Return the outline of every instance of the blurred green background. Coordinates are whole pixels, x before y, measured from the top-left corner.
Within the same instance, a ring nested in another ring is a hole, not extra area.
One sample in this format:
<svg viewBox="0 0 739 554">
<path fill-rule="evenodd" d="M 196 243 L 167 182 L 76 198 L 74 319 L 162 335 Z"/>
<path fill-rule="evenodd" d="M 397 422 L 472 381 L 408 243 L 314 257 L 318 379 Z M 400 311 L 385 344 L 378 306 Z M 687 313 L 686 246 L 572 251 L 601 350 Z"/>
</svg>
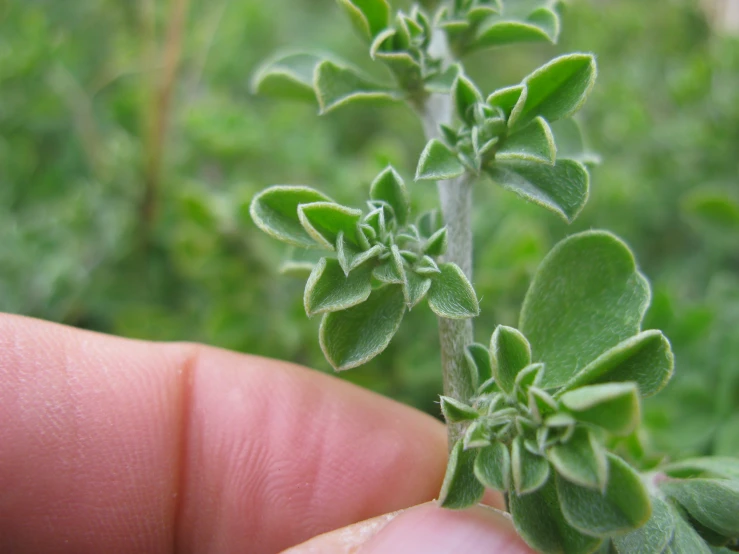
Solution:
<svg viewBox="0 0 739 554">
<path fill-rule="evenodd" d="M 316 106 L 253 97 L 249 77 L 263 59 L 278 50 L 303 48 L 332 51 L 381 77 L 332 0 L 23 0 L 0 4 L 0 309 L 128 337 L 194 341 L 289 360 L 330 371 L 317 345 L 317 320 L 307 320 L 302 309 L 302 282 L 277 274 L 284 248 L 256 230 L 246 211 L 254 193 L 274 183 L 306 184 L 322 189 L 342 203 L 359 205 L 374 174 L 392 162 L 409 181 L 424 143 L 420 125 L 407 107 L 354 106 L 318 119 Z M 551 246 L 566 234 L 592 227 L 611 229 L 629 242 L 653 285 L 654 299 L 647 326 L 662 328 L 672 340 L 677 357 L 677 375 L 666 391 L 646 404 L 648 434 L 655 448 L 672 455 L 709 452 L 739 455 L 739 38 L 716 28 L 696 1 L 584 0 L 571 2 L 564 13 L 562 41 L 557 47 L 525 46 L 477 53 L 466 60 L 468 71 L 486 91 L 515 82 L 559 52 L 582 50 L 598 54 L 600 78 L 581 118 L 593 148 L 604 160 L 593 174 L 591 200 L 572 227 L 484 181 L 476 189 L 476 286 L 483 304 L 476 337 L 486 343 L 496 323 L 516 324 L 518 309 L 533 271 Z M 441 383 L 434 317 L 425 306 L 413 311 L 387 351 L 373 362 L 341 376 L 437 415 Z M 412 199 L 418 208 L 436 205 L 434 186 L 411 184 Z"/>
</svg>

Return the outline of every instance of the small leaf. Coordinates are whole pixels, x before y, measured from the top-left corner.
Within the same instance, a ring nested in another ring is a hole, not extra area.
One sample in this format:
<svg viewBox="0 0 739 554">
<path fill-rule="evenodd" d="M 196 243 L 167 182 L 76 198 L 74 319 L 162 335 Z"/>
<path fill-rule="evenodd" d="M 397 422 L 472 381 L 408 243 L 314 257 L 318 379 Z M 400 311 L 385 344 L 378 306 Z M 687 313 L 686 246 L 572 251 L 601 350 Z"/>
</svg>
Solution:
<svg viewBox="0 0 739 554">
<path fill-rule="evenodd" d="M 387 0 L 338 0 L 339 4 L 346 12 L 355 28 L 365 37 L 370 39 L 378 34 L 388 26 L 390 15 L 390 7 Z"/>
<path fill-rule="evenodd" d="M 407 221 L 410 208 L 410 201 L 407 189 L 403 180 L 397 172 L 389 165 L 372 183 L 370 189 L 370 198 L 374 200 L 380 200 L 386 202 L 392 207 L 394 214 L 399 225 L 405 225 Z"/>
<path fill-rule="evenodd" d="M 528 399 L 528 392 L 531 386 L 539 387 L 544 373 L 544 364 L 538 363 L 533 363 L 525 367 L 519 371 L 515 378 L 514 389 L 518 391 L 518 398 L 520 402 L 525 403 Z"/>
<path fill-rule="evenodd" d="M 431 210 L 426 212 L 425 212 L 418 218 L 417 227 L 421 236 L 427 238 L 431 236 L 442 227 L 441 220 L 438 210 Z"/>
<path fill-rule="evenodd" d="M 257 226 L 263 231 L 274 238 L 296 246 L 314 248 L 318 246 L 315 241 L 304 229 L 301 225 L 298 214 L 298 208 L 300 204 L 331 200 L 328 197 L 317 191 L 308 187 L 298 186 L 283 186 L 279 185 L 270 187 L 254 197 L 250 206 L 250 215 Z"/>
<path fill-rule="evenodd" d="M 465 356 L 471 373 L 473 377 L 473 383 L 475 383 L 475 387 L 489 380 L 492 376 L 492 364 L 489 350 L 483 345 L 478 343 L 474 343 L 467 346 L 465 350 Z"/>
<path fill-rule="evenodd" d="M 521 84 L 497 90 L 492 93 L 487 99 L 487 103 L 492 106 L 502 109 L 506 117 L 508 127 L 511 128 L 515 125 L 526 101 L 528 91 L 525 84 Z"/>
<path fill-rule="evenodd" d="M 416 173 L 415 180 L 442 180 L 454 178 L 462 175 L 465 171 L 465 167 L 455 154 L 445 145 L 437 139 L 433 139 L 427 143 L 420 157 Z"/>
<path fill-rule="evenodd" d="M 672 540 L 675 532 L 676 523 L 672 512 L 667 503 L 657 497 L 652 497 L 652 515 L 645 525 L 625 535 L 613 537 L 613 541 L 618 554 L 632 554 L 640 552 L 651 553 L 663 553 Z"/>
<path fill-rule="evenodd" d="M 452 319 L 463 319 L 477 316 L 479 312 L 479 304 L 474 289 L 463 272 L 456 264 L 444 263 L 439 266 L 441 273 L 434 277 L 428 294 L 429 306 L 437 316 Z"/>
<path fill-rule="evenodd" d="M 377 257 L 384 251 L 384 246 L 379 244 L 373 246 L 367 250 L 363 251 L 355 250 L 355 247 L 345 241 L 343 231 L 340 231 L 337 236 L 336 244 L 337 256 L 340 265 L 346 276 L 348 276 L 351 270 L 359 266 L 370 259 Z"/>
<path fill-rule="evenodd" d="M 554 164 L 557 152 L 552 132 L 544 118 L 537 117 L 533 122 L 520 130 L 510 135 L 496 152 L 495 157 L 496 161 L 513 160 L 528 161 L 538 163 Z"/>
<path fill-rule="evenodd" d="M 406 272 L 407 285 L 404 289 L 406 303 L 409 310 L 416 306 L 427 294 L 431 285 L 431 279 L 422 276 L 412 271 Z"/>
<path fill-rule="evenodd" d="M 550 122 L 567 117 L 575 113 L 583 105 L 594 85 L 597 73 L 595 60 L 592 55 L 579 53 L 561 56 L 540 67 L 524 80 L 528 94 L 517 125 L 523 126 L 539 115 Z"/>
<path fill-rule="evenodd" d="M 564 388 L 568 389 L 589 383 L 600 383 L 610 381 L 635 381 L 638 385 L 642 397 L 652 396 L 663 388 L 672 376 L 674 367 L 674 359 L 669 342 L 662 333 L 656 330 L 649 330 L 629 338 L 603 353 L 583 368 L 566 383 Z"/>
<path fill-rule="evenodd" d="M 373 277 L 382 283 L 391 284 L 403 284 L 405 281 L 405 273 L 399 273 L 395 261 L 390 258 L 380 265 L 374 268 L 372 275 Z"/>
<path fill-rule="evenodd" d="M 463 447 L 465 450 L 486 447 L 490 445 L 490 434 L 484 423 L 478 420 L 470 424 L 465 432 L 463 440 Z"/>
<path fill-rule="evenodd" d="M 450 454 L 446 472 L 439 498 L 439 505 L 445 508 L 456 509 L 463 509 L 478 503 L 484 494 L 484 487 L 476 478 L 473 470 L 477 452 L 473 450 L 464 450 L 461 439 L 454 446 Z"/>
<path fill-rule="evenodd" d="M 526 20 L 546 32 L 552 43 L 556 43 L 560 30 L 560 24 L 559 17 L 556 12 L 546 7 L 540 7 L 529 14 Z"/>
<path fill-rule="evenodd" d="M 424 255 L 415 270 L 418 274 L 431 276 L 440 274 L 441 271 L 435 261 L 431 257 Z"/>
<path fill-rule="evenodd" d="M 306 53 L 291 53 L 273 58 L 267 61 L 256 70 L 251 82 L 251 88 L 254 94 L 285 98 L 314 101 L 316 97 L 313 86 L 313 79 L 315 67 L 325 58 L 314 54 Z"/>
<path fill-rule="evenodd" d="M 469 124 L 474 123 L 474 118 L 473 107 L 478 103 L 482 102 L 482 95 L 473 82 L 464 75 L 459 74 L 452 86 L 452 98 L 458 117 L 463 121 Z"/>
<path fill-rule="evenodd" d="M 558 159 L 554 165 L 550 165 L 525 161 L 497 161 L 486 169 L 489 176 L 499 185 L 525 199 L 552 211 L 569 223 L 574 220 L 586 203 L 589 193 L 589 175 L 587 169 L 580 163 L 573 160 Z"/>
<path fill-rule="evenodd" d="M 447 396 L 440 396 L 441 410 L 447 423 L 457 423 L 477 419 L 479 416 L 478 412 L 472 407 L 461 401 Z"/>
<path fill-rule="evenodd" d="M 289 245 L 285 258 L 280 265 L 278 270 L 280 274 L 292 277 L 307 279 L 317 264 L 326 254 L 324 251 L 311 249 L 298 249 Z"/>
<path fill-rule="evenodd" d="M 321 313 L 343 310 L 366 301 L 371 292 L 371 268 L 369 263 L 356 269 L 346 276 L 336 259 L 322 258 L 311 274 L 306 284 L 304 296 L 304 305 L 307 315 L 312 316 Z"/>
<path fill-rule="evenodd" d="M 486 487 L 501 491 L 508 491 L 510 488 L 511 462 L 510 453 L 507 446 L 500 442 L 495 442 L 489 446 L 480 449 L 474 464 L 474 473 L 478 480 Z"/>
<path fill-rule="evenodd" d="M 513 481 L 516 493 L 520 495 L 529 493 L 538 489 L 544 485 L 549 477 L 550 471 L 550 467 L 548 461 L 544 457 L 533 454 L 523 445 L 523 440 L 519 435 L 512 443 L 511 462 Z"/>
<path fill-rule="evenodd" d="M 546 554 L 592 554 L 601 543 L 600 539 L 582 534 L 568 524 L 562 514 L 553 480 L 531 494 L 521 495 L 512 492 L 509 499 L 512 518 L 516 529 L 521 536 L 533 549 Z"/>
<path fill-rule="evenodd" d="M 590 488 L 577 485 L 565 479 L 557 474 L 556 480 L 558 495 L 563 514 L 568 523 L 582 532 L 590 535 L 604 537 L 633 530 L 646 523 L 651 514 L 651 506 L 648 494 L 638 474 L 625 462 L 612 454 L 608 454 L 608 482 L 604 493 Z"/>
<path fill-rule="evenodd" d="M 490 25 L 482 27 L 475 38 L 472 47 L 477 48 L 488 48 L 524 42 L 553 42 L 552 38 L 546 30 L 536 24 L 524 21 L 508 20 L 501 19 L 493 21 Z"/>
<path fill-rule="evenodd" d="M 316 242 L 329 249 L 333 250 L 337 241 L 339 233 L 343 233 L 343 239 L 355 245 L 359 246 L 358 231 L 357 226 L 362 215 L 362 211 L 353 209 L 331 202 L 315 202 L 298 205 L 298 219 L 305 230 Z"/>
<path fill-rule="evenodd" d="M 448 237 L 447 228 L 443 227 L 427 239 L 422 249 L 423 253 L 433 257 L 441 256 L 446 253 L 448 242 Z"/>
<path fill-rule="evenodd" d="M 640 422 L 640 407 L 639 390 L 635 383 L 609 383 L 598 385 L 582 387 L 563 394 L 560 399 L 563 405 L 570 410 L 574 417 L 579 421 L 596 425 L 616 435 L 625 436 L 633 432 Z"/>
<path fill-rule="evenodd" d="M 561 386 L 603 352 L 637 333 L 649 302 L 650 293 L 647 281 L 637 269 L 633 255 L 626 245 L 612 234 L 601 231 L 586 231 L 569 237 L 557 245 L 543 260 L 525 297 L 520 320 L 520 328 L 531 344 L 534 359 L 546 363 L 542 384 L 544 388 Z"/>
<path fill-rule="evenodd" d="M 601 491 L 605 489 L 608 477 L 608 465 L 604 448 L 596 441 L 590 432 L 582 428 L 578 428 L 567 442 L 552 446 L 547 452 L 547 457 L 559 475 L 571 482 L 581 486 Z"/>
<path fill-rule="evenodd" d="M 372 291 L 369 297 L 365 302 L 346 310 L 324 314 L 319 331 L 319 342 L 326 358 L 336 370 L 344 370 L 362 365 L 384 351 L 399 327 L 405 312 L 405 304 L 401 287 L 397 285 L 388 285 Z"/>
<path fill-rule="evenodd" d="M 510 394 L 513 390 L 516 377 L 520 371 L 531 363 L 531 348 L 525 337 L 515 328 L 499 325 L 495 330 L 491 339 L 490 351 L 492 355 L 492 373 L 501 389 Z"/>
<path fill-rule="evenodd" d="M 354 101 L 363 100 L 400 100 L 400 94 L 396 91 L 372 82 L 354 70 L 347 67 L 342 67 L 328 60 L 320 63 L 317 67 L 315 73 L 314 86 L 321 111 L 324 114 L 336 108 Z"/>
<path fill-rule="evenodd" d="M 659 484 L 660 491 L 668 497 L 678 502 L 698 523 L 728 539 L 739 537 L 739 481 L 719 479 L 686 479 L 665 481 Z"/>
</svg>

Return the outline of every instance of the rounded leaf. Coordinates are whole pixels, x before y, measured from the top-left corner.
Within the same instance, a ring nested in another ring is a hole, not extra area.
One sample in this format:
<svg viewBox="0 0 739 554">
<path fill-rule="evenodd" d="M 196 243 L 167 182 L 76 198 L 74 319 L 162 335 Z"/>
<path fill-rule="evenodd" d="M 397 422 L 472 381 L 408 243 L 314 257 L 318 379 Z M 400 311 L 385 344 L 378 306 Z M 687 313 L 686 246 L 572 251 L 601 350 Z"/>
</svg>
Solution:
<svg viewBox="0 0 739 554">
<path fill-rule="evenodd" d="M 477 452 L 473 450 L 464 450 L 461 439 L 454 446 L 450 454 L 446 472 L 438 502 L 443 507 L 453 509 L 463 509 L 478 503 L 484 494 L 484 487 L 477 479 L 473 471 L 474 464 Z"/>
<path fill-rule="evenodd" d="M 479 450 L 474 466 L 474 472 L 480 482 L 486 487 L 501 491 L 507 491 L 510 489 L 511 469 L 511 460 L 510 453 L 506 445 L 500 442 L 496 442 Z"/>
<path fill-rule="evenodd" d="M 525 297 L 520 320 L 520 328 L 531 344 L 534 360 L 547 364 L 541 383 L 544 388 L 561 386 L 590 362 L 609 349 L 637 333 L 650 300 L 650 291 L 646 280 L 638 270 L 632 253 L 624 243 L 612 234 L 601 231 L 589 231 L 571 236 L 559 243 L 543 260 Z"/>
<path fill-rule="evenodd" d="M 347 276 L 336 259 L 328 258 L 322 258 L 313 270 L 306 284 L 304 295 L 304 305 L 307 315 L 311 316 L 320 313 L 343 310 L 364 302 L 369 296 L 371 292 L 371 267 L 368 263 L 355 269 Z"/>
<path fill-rule="evenodd" d="M 373 291 L 365 302 L 346 310 L 324 314 L 319 331 L 319 342 L 326 358 L 336 370 L 344 370 L 362 365 L 385 350 L 401 323 L 406 308 L 401 285 L 388 285 Z"/>
<path fill-rule="evenodd" d="M 558 495 L 563 514 L 570 525 L 584 533 L 595 536 L 604 537 L 633 530 L 643 525 L 651 516 L 651 503 L 648 493 L 637 472 L 621 459 L 608 453 L 608 482 L 604 492 L 590 488 L 577 485 L 557 474 L 556 481 Z"/>
<path fill-rule="evenodd" d="M 268 188 L 254 197 L 250 206 L 250 215 L 257 226 L 267 234 L 282 241 L 296 246 L 312 248 L 319 246 L 302 226 L 298 214 L 298 206 L 305 203 L 322 202 L 331 202 L 330 198 L 311 188 L 302 186 L 289 186 L 277 185 Z"/>
<path fill-rule="evenodd" d="M 431 286 L 428 293 L 429 306 L 437 316 L 452 319 L 463 319 L 477 316 L 479 312 L 479 304 L 474 290 L 464 273 L 456 264 L 450 263 L 439 264 L 440 274 L 433 276 Z"/>
<path fill-rule="evenodd" d="M 501 389 L 510 394 L 513 390 L 516 378 L 519 372 L 531 363 L 531 347 L 522 333 L 515 328 L 499 325 L 495 330 L 491 338 L 490 350 L 492 357 L 492 373 Z"/>
</svg>

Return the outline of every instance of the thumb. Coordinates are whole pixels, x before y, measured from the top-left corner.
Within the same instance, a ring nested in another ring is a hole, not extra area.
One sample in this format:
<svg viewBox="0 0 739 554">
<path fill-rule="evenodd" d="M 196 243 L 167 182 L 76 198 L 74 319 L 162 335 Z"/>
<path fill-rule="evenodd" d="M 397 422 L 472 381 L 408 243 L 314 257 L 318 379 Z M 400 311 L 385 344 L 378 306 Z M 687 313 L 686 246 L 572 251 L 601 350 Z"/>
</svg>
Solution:
<svg viewBox="0 0 739 554">
<path fill-rule="evenodd" d="M 434 503 L 427 503 L 408 509 L 381 516 L 321 535 L 288 550 L 282 554 L 447 554 L 463 552 L 494 552 L 498 554 L 529 554 L 533 552 L 518 536 L 508 516 L 490 508 L 476 507 L 463 511 L 454 511 L 440 508 Z"/>
</svg>

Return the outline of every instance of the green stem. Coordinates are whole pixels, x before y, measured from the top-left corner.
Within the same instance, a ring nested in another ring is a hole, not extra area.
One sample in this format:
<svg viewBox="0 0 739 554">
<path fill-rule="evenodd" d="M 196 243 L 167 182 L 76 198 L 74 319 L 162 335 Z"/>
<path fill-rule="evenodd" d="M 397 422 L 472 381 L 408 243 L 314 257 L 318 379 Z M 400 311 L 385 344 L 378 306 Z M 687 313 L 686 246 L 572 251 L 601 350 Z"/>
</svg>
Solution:
<svg viewBox="0 0 739 554">
<path fill-rule="evenodd" d="M 448 231 L 448 246 L 445 261 L 457 264 L 472 282 L 472 230 L 471 223 L 473 174 L 466 173 L 459 178 L 438 182 L 437 186 L 443 218 Z M 474 392 L 465 358 L 465 348 L 473 342 L 473 325 L 471 320 L 455 320 L 439 318 L 439 331 L 443 374 L 444 394 L 466 402 Z M 452 102 L 449 95 L 430 95 L 422 109 L 422 122 L 427 139 L 438 138 L 440 134 L 439 125 L 450 123 L 452 118 Z M 451 55 L 444 34 L 437 32 L 434 36 L 430 50 L 436 50 L 435 54 L 450 63 Z M 450 451 L 455 443 L 462 435 L 464 431 L 463 427 L 457 424 L 448 426 L 448 444 Z"/>
</svg>

